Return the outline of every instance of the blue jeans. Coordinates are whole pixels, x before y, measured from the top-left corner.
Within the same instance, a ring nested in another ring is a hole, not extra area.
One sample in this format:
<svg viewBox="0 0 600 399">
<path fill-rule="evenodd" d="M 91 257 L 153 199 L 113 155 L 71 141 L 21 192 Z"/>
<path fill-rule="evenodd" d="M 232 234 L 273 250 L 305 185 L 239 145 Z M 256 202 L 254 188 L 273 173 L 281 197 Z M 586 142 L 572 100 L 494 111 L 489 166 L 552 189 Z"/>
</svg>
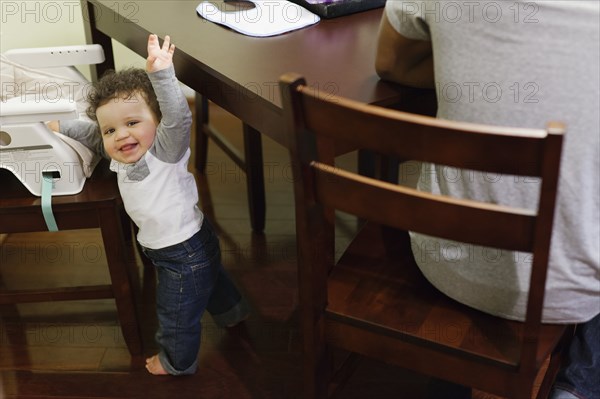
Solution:
<svg viewBox="0 0 600 399">
<path fill-rule="evenodd" d="M 565 361 L 560 370 L 555 381 L 554 388 L 549 399 L 600 399 L 600 313 L 590 320 L 577 326 L 575 334 L 569 347 Z"/>
<path fill-rule="evenodd" d="M 157 273 L 157 287 L 156 300 L 159 327 L 155 337 L 161 351 L 158 355 L 162 366 L 169 374 L 176 375 L 193 374 L 197 368 L 197 357 L 201 340 L 201 319 L 205 309 L 211 314 L 218 326 L 232 325 L 244 319 L 248 313 L 247 305 L 221 264 L 221 256 L 218 239 L 206 217 L 199 232 L 184 242 L 160 249 L 143 248 L 143 252 L 155 265 Z"/>
</svg>

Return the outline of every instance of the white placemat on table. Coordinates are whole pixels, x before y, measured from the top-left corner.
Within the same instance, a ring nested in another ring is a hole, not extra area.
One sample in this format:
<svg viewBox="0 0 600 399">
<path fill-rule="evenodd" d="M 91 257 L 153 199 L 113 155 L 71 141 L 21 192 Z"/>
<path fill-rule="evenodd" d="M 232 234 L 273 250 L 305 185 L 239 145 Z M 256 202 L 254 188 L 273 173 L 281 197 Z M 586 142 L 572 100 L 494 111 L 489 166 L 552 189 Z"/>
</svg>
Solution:
<svg viewBox="0 0 600 399">
<path fill-rule="evenodd" d="M 304 8 L 288 1 L 260 0 L 247 0 L 255 5 L 253 8 L 241 7 L 232 11 L 226 11 L 225 7 L 221 7 L 217 4 L 207 1 L 202 1 L 196 9 L 197 13 L 204 18 L 212 22 L 226 26 L 240 33 L 251 36 L 264 37 L 278 35 L 312 25 L 320 21 L 320 17 Z"/>
</svg>

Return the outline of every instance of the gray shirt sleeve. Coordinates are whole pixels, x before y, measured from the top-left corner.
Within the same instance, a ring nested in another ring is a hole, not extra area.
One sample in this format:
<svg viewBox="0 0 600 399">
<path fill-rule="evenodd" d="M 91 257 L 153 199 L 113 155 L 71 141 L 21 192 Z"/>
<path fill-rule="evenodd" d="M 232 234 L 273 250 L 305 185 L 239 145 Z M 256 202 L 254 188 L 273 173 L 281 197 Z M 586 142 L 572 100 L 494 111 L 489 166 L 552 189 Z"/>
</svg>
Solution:
<svg viewBox="0 0 600 399">
<path fill-rule="evenodd" d="M 397 0 L 390 0 L 386 2 L 385 9 L 387 18 L 393 28 L 401 35 L 409 39 L 430 41 L 431 39 L 428 25 L 425 20 L 425 16 L 428 6 L 427 2 L 421 2 Z"/>
<path fill-rule="evenodd" d="M 156 94 L 162 114 L 162 118 L 158 126 L 154 144 L 150 150 L 152 154 L 162 161 L 170 163 L 176 163 L 183 157 L 189 147 L 192 121 L 192 115 L 185 97 L 180 87 L 174 72 L 174 68 L 172 67 L 160 71 L 148 74 Z"/>
<path fill-rule="evenodd" d="M 97 123 L 91 121 L 81 120 L 68 120 L 60 122 L 60 132 L 68 137 L 72 138 L 80 142 L 94 152 L 101 155 L 103 157 L 109 159 L 109 158 L 104 149 L 103 142 L 98 127 Z"/>
</svg>

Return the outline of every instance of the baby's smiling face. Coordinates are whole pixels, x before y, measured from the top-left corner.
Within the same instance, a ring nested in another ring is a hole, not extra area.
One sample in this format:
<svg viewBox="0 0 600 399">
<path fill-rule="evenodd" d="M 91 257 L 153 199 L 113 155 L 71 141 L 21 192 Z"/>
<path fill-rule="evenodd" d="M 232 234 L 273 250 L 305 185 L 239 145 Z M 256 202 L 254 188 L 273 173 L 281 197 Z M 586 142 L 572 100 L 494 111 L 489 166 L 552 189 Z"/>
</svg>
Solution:
<svg viewBox="0 0 600 399">
<path fill-rule="evenodd" d="M 139 161 L 152 145 L 154 141 L 158 124 L 157 118 L 140 93 L 135 93 L 131 96 L 118 96 L 99 106 L 96 111 L 96 116 L 106 152 L 112 159 L 125 164 L 131 164 Z"/>
</svg>

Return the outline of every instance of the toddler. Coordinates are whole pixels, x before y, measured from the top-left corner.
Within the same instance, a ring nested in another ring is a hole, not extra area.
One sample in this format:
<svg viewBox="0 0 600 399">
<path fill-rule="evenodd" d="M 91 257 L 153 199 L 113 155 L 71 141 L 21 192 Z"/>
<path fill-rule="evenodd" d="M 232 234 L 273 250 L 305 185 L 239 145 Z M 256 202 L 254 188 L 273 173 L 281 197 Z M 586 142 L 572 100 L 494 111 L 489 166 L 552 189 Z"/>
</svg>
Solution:
<svg viewBox="0 0 600 399">
<path fill-rule="evenodd" d="M 194 176 L 188 171 L 191 113 L 175 75 L 172 60 L 175 49 L 167 35 L 161 48 L 157 35 L 150 35 L 148 41 L 148 55 L 145 69 L 129 69 L 104 75 L 96 84 L 88 97 L 89 105 L 87 115 L 97 123 L 82 121 L 64 121 L 57 129 L 111 159 L 110 169 L 117 173 L 119 189 L 127 212 L 139 229 L 137 238 L 146 256 L 151 259 L 157 270 L 157 310 L 159 326 L 156 337 L 160 352 L 146 360 L 146 369 L 154 375 L 183 375 L 195 373 L 197 366 L 197 356 L 201 339 L 201 318 L 206 308 L 218 325 L 230 327 L 244 320 L 248 314 L 248 306 L 222 266 L 218 238 L 198 207 L 198 193 Z"/>
</svg>

